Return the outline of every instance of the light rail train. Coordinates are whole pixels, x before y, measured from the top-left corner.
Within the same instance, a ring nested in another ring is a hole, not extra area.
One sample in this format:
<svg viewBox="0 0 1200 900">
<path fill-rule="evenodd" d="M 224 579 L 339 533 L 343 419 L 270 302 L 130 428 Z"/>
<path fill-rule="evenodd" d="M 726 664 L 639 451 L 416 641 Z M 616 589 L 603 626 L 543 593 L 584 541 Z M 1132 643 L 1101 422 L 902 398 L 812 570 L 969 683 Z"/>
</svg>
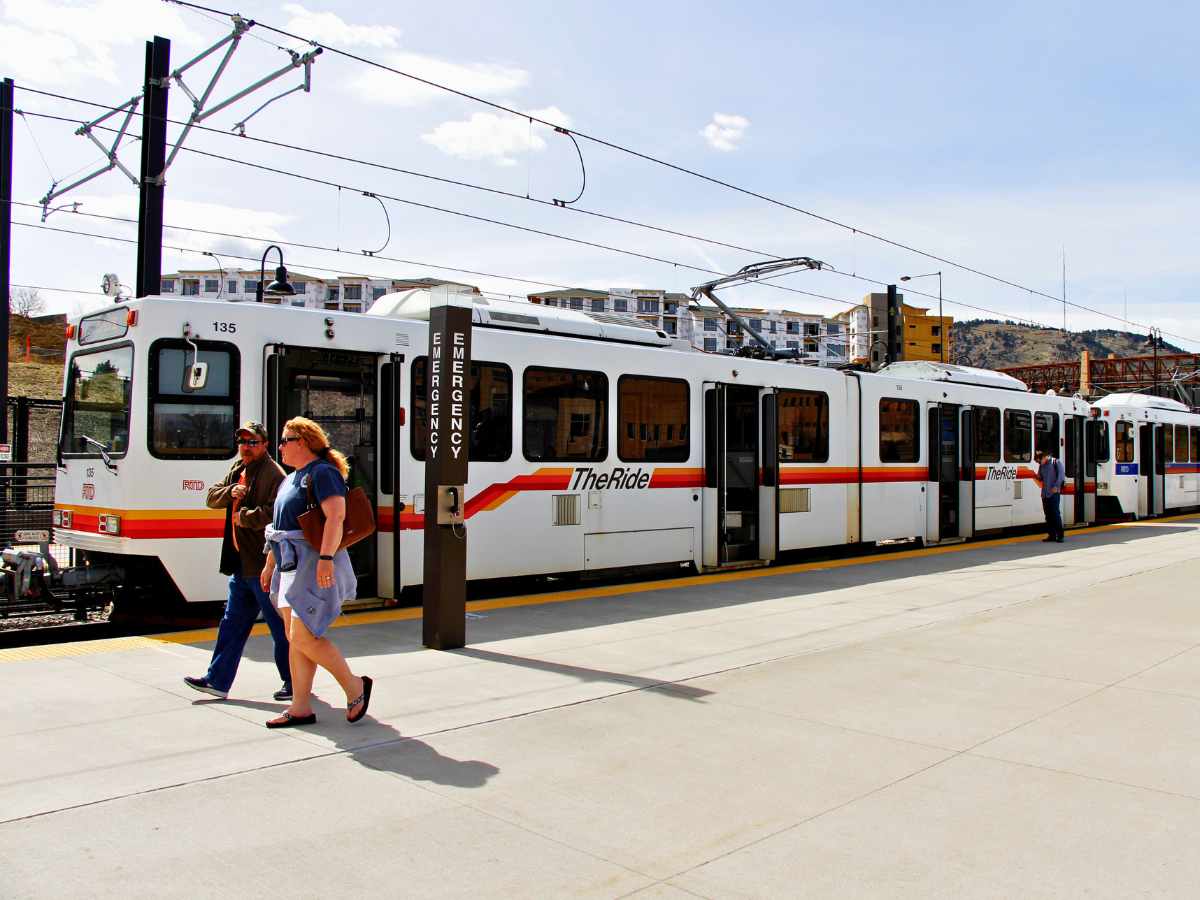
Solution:
<svg viewBox="0 0 1200 900">
<path fill-rule="evenodd" d="M 1153 396 L 1124 393 L 1108 395 L 1094 404 L 1099 413 L 1099 434 L 1098 501 L 1100 513 L 1106 517 L 1132 515 L 1141 518 L 1200 506 L 1200 417 L 1179 401 Z"/>
<path fill-rule="evenodd" d="M 788 551 L 910 539 L 936 544 L 1043 521 L 1032 455 L 1041 446 L 1065 460 L 1068 482 L 1061 504 L 1067 525 L 1094 522 L 1104 422 L 1124 419 L 1115 405 L 1102 416 L 1079 398 L 1029 393 L 1017 379 L 989 371 L 931 363 L 897 363 L 873 374 L 678 350 L 669 337 L 637 319 L 474 297 L 466 514 L 469 579 L 483 579 L 672 565 L 703 571 L 767 564 Z M 56 541 L 81 550 L 88 584 L 120 585 L 119 600 L 155 604 L 221 600 L 225 589 L 217 568 L 225 512 L 206 509 L 205 494 L 231 464 L 237 423 L 261 419 L 275 438 L 288 418 L 303 414 L 321 423 L 352 462 L 352 482 L 363 485 L 376 504 L 378 533 L 351 550 L 363 597 L 391 598 L 422 582 L 429 291 L 415 290 L 381 297 L 367 314 L 153 296 L 119 304 L 71 323 L 54 519 Z M 1155 406 L 1142 410 L 1164 425 L 1176 412 Z M 1150 496 L 1173 502 L 1174 482 Z M 1116 474 L 1100 477 L 1120 497 Z"/>
</svg>

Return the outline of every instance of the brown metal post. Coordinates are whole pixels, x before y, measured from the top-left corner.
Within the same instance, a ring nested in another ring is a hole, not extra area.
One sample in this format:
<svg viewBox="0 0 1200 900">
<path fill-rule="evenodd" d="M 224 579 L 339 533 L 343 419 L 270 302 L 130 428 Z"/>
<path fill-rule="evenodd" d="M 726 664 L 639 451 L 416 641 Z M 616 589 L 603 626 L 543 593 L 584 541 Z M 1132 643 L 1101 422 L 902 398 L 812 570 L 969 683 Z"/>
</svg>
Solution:
<svg viewBox="0 0 1200 900">
<path fill-rule="evenodd" d="M 469 297 L 438 285 L 431 293 L 426 391 L 429 428 L 425 462 L 423 613 L 423 645 L 440 651 L 465 647 L 467 552 L 465 514 L 468 468 L 472 306 Z"/>
</svg>

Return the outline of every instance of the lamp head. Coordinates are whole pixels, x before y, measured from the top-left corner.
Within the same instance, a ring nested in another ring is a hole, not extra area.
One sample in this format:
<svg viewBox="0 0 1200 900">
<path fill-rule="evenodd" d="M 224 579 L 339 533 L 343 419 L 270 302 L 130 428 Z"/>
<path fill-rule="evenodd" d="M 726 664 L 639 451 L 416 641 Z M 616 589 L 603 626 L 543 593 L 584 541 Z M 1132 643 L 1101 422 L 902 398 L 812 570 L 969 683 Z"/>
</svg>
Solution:
<svg viewBox="0 0 1200 900">
<path fill-rule="evenodd" d="M 910 280 L 911 280 L 912 276 L 905 275 L 900 277 L 900 281 L 906 282 Z"/>
<path fill-rule="evenodd" d="M 264 288 L 264 294 L 276 296 L 290 296 L 296 293 L 295 289 L 292 284 L 288 281 L 288 274 L 286 268 L 282 264 L 276 268 L 275 280 Z"/>
</svg>

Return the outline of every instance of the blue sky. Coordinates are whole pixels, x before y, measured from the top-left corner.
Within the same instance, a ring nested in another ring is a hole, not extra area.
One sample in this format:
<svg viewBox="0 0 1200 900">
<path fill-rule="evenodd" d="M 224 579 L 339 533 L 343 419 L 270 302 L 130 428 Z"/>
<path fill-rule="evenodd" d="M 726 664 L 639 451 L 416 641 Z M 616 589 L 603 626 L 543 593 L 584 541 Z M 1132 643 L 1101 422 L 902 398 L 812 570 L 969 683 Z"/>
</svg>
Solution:
<svg viewBox="0 0 1200 900">
<path fill-rule="evenodd" d="M 254 2 L 237 11 L 485 96 L 1058 296 L 1066 248 L 1069 299 L 1108 312 L 1128 318 L 1200 340 L 1195 289 L 1200 182 L 1194 42 L 1200 16 L 1193 4 L 776 3 L 535 3 L 379 4 Z M 289 96 L 254 118 L 247 132 L 549 199 L 578 191 L 578 164 L 569 141 L 542 128 L 325 53 L 313 68 L 313 93 Z M 1020 318 L 1061 325 L 1062 309 L 1054 303 L 584 142 L 589 187 L 579 205 L 782 255 L 810 255 L 879 280 L 943 268 L 946 296 Z M 116 103 L 140 91 L 144 40 L 156 32 L 172 39 L 175 66 L 227 31 L 225 24 L 154 0 L 103 0 L 82 5 L 48 0 L 3 0 L 0 30 L 7 71 L 19 84 Z M 168 176 L 167 222 L 352 249 L 379 247 L 385 234 L 379 207 L 364 198 L 182 153 Z M 682 291 L 710 276 L 390 203 L 393 232 L 387 256 L 591 287 L 662 287 Z M 280 166 L 346 184 L 727 271 L 754 260 L 749 254 L 629 228 L 564 211 L 204 134 L 187 146 Z M 93 291 L 107 270 L 132 283 L 136 258 L 132 246 L 17 228 L 14 234 L 14 282 Z M 51 181 L 29 129 L 56 178 L 98 157 L 67 125 L 30 118 L 16 127 L 17 199 L 38 200 Z M 289 265 L 385 275 L 438 274 L 438 270 L 319 251 L 286 250 Z M 83 201 L 83 212 L 135 214 L 136 191 L 112 172 L 63 199 Z M 243 86 L 286 59 L 279 49 L 247 39 L 219 93 Z M 845 305 L 753 286 L 732 295 L 740 303 L 835 313 Z M 780 283 L 850 301 L 871 286 L 833 273 L 804 273 Z M 226 253 L 260 254 L 266 243 L 169 234 L 168 242 Z M 83 117 L 82 108 L 17 91 L 20 108 Z M 58 213 L 48 224 L 129 236 L 130 228 Z M 523 295 L 533 287 L 497 278 L 463 277 L 489 290 Z M 226 130 L 269 95 L 262 94 L 214 118 Z M 1070 327 L 1123 327 L 1096 315 L 1069 309 Z M 44 291 L 53 309 L 71 309 L 100 300 Z M 170 252 L 164 269 L 211 265 L 207 257 Z M 187 99 L 175 89 L 171 116 L 187 115 Z M 981 315 L 947 303 L 946 312 L 967 319 Z M 136 169 L 137 146 L 130 143 L 121 154 Z M 36 222 L 35 211 L 17 210 L 17 220 Z"/>
</svg>

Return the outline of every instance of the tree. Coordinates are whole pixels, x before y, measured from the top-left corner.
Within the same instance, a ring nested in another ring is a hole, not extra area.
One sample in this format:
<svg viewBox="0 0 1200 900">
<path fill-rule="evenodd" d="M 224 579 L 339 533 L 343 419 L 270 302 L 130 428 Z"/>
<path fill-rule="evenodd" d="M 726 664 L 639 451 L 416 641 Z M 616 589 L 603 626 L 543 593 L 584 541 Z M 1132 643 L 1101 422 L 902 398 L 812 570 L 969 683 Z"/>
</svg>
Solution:
<svg viewBox="0 0 1200 900">
<path fill-rule="evenodd" d="M 42 313 L 45 308 L 45 303 L 36 288 L 18 288 L 12 292 L 10 299 L 10 312 L 27 318 L 31 318 Z"/>
</svg>

